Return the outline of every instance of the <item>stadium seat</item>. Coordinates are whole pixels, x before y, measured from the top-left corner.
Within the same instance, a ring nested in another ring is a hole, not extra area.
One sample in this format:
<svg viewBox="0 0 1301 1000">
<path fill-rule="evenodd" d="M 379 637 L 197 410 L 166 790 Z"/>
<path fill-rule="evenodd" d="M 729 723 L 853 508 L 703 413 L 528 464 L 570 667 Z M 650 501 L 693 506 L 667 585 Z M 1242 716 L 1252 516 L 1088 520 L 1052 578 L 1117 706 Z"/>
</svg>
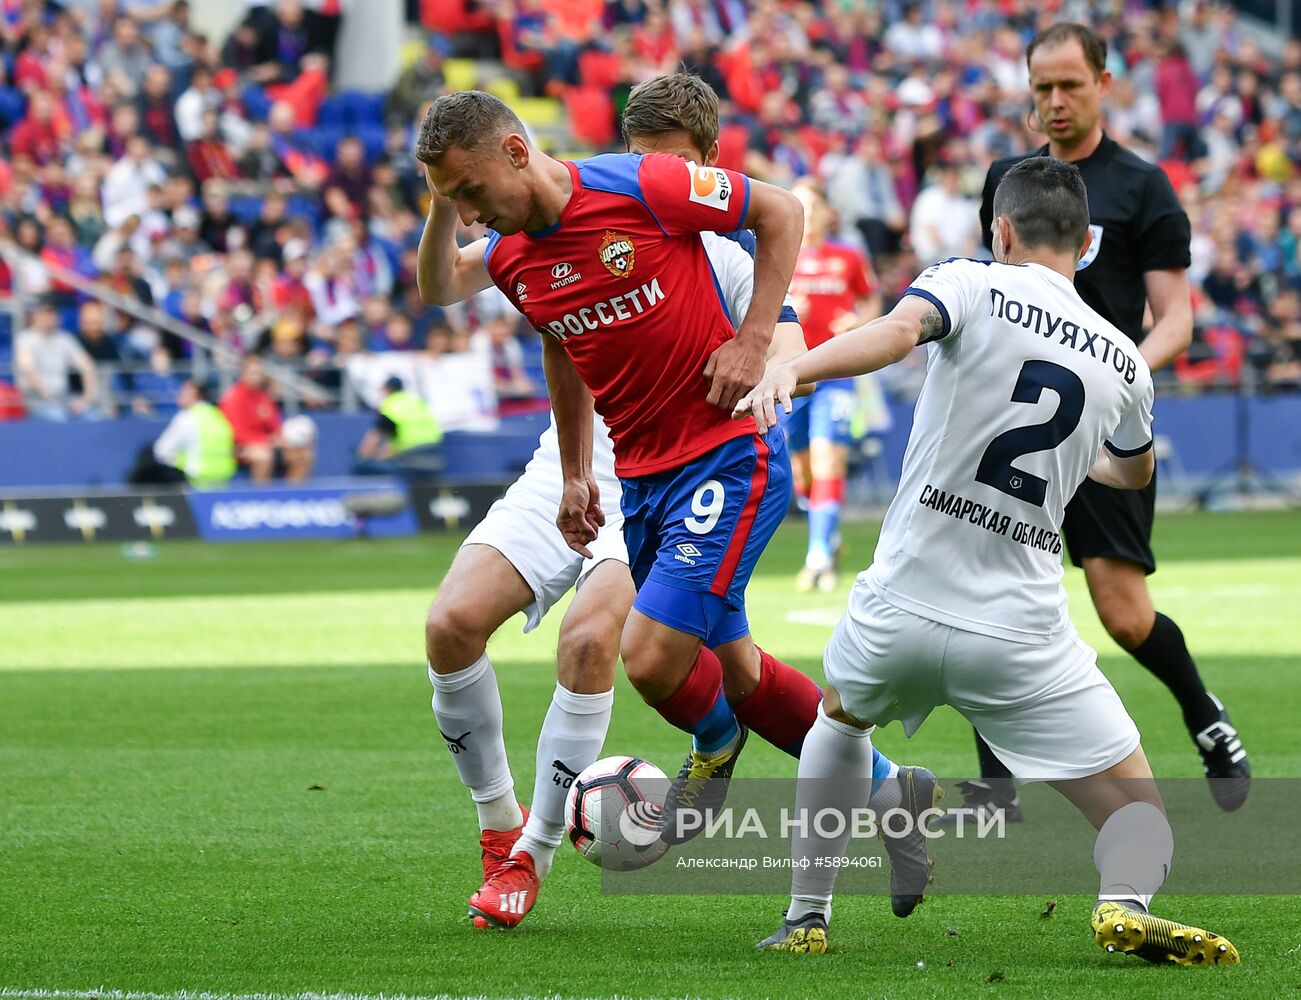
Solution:
<svg viewBox="0 0 1301 1000">
<path fill-rule="evenodd" d="M 368 164 L 373 165 L 381 159 L 386 142 L 386 131 L 383 126 L 367 125 L 362 125 L 356 128 L 354 134 L 361 142 L 365 151 L 365 159 Z"/>
<path fill-rule="evenodd" d="M 295 218 L 304 218 L 308 219 L 314 231 L 319 229 L 322 219 L 322 210 L 319 200 L 313 196 L 290 196 L 286 206 L 288 216 Z"/>
<path fill-rule="evenodd" d="M 336 96 L 332 96 L 323 101 L 317 111 L 317 125 L 319 126 L 343 128 L 346 124 L 343 106 Z"/>
<path fill-rule="evenodd" d="M 243 224 L 248 225 L 254 223 L 260 215 L 262 202 L 262 197 L 255 195 L 237 195 L 231 197 L 229 201 L 230 212 Z"/>
<path fill-rule="evenodd" d="M 612 53 L 594 49 L 582 52 L 579 56 L 579 75 L 583 86 L 610 90 L 620 80 L 622 65 L 620 57 Z"/>
<path fill-rule="evenodd" d="M 337 101 L 342 112 L 343 124 L 354 129 L 365 124 L 382 123 L 385 95 L 368 93 L 360 91 L 343 91 L 331 99 Z"/>
<path fill-rule="evenodd" d="M 520 99 L 520 89 L 518 81 L 514 77 L 507 75 L 502 75 L 481 84 L 482 88 L 497 97 L 514 108 Z"/>
<path fill-rule="evenodd" d="M 272 101 L 261 88 L 251 85 L 244 88 L 242 95 L 242 101 L 250 119 L 257 122 L 266 121 Z"/>
<path fill-rule="evenodd" d="M 594 147 L 603 148 L 612 145 L 615 139 L 615 114 L 613 100 L 608 90 L 594 87 L 568 87 L 564 93 L 564 105 L 569 118 L 570 129 L 577 140 Z"/>
<path fill-rule="evenodd" d="M 0 421 L 19 420 L 27 416 L 21 393 L 10 383 L 5 381 L 0 381 Z"/>
<path fill-rule="evenodd" d="M 0 121 L 10 127 L 26 116 L 26 102 L 22 93 L 15 88 L 7 87 L 0 87 Z"/>
<path fill-rule="evenodd" d="M 442 68 L 446 85 L 449 91 L 462 91 L 476 89 L 479 73 L 478 64 L 473 59 L 448 59 L 443 62 Z"/>
<path fill-rule="evenodd" d="M 491 31 L 494 23 L 491 13 L 480 10 L 472 10 L 468 0 L 420 0 L 420 23 L 428 30 L 450 35 L 462 32 Z"/>
<path fill-rule="evenodd" d="M 526 125 L 538 127 L 545 127 L 563 124 L 564 118 L 564 109 L 560 102 L 552 98 L 520 98 L 512 107 Z"/>
<path fill-rule="evenodd" d="M 401 44 L 399 51 L 399 65 L 402 70 L 409 68 L 420 59 L 429 47 L 428 42 L 422 38 L 408 38 Z"/>
</svg>

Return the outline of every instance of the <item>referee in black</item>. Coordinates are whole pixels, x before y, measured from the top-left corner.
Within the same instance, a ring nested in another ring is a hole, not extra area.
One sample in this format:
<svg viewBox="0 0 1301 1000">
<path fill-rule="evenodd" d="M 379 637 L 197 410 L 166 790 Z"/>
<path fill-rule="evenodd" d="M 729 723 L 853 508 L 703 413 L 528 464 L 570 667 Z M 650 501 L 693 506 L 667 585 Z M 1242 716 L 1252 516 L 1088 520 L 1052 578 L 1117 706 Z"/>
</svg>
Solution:
<svg viewBox="0 0 1301 1000">
<path fill-rule="evenodd" d="M 1058 22 L 1036 35 L 1026 50 L 1035 115 L 1049 143 L 1028 156 L 1050 156 L 1076 164 L 1087 186 L 1093 243 L 1078 268 L 1075 285 L 1085 302 L 1136 342 L 1153 372 L 1166 366 L 1190 344 L 1193 322 L 1187 269 L 1190 264 L 1190 224 L 1164 171 L 1121 147 L 1102 131 L 1102 102 L 1110 88 L 1106 40 L 1084 25 Z M 1073 564 L 1083 568 L 1094 605 L 1109 635 L 1170 689 L 1182 709 L 1184 722 L 1204 762 L 1214 800 L 1224 811 L 1240 808 L 1249 792 L 1250 770 L 1245 750 L 1222 704 L 1205 687 L 1177 624 L 1154 608 L 1145 578 L 1157 568 L 1151 546 L 1156 478 L 1144 490 L 1115 490 L 1086 479 L 1066 508 L 1063 531 Z M 981 811 L 1004 809 L 1008 820 L 1020 820 L 1020 810 L 1010 773 L 977 734 L 982 781 L 960 783 L 969 808 Z M 991 166 L 983 189 L 981 229 L 989 246 L 994 193 L 1003 175 L 1024 156 L 1001 159 Z M 1142 327 L 1146 301 L 1154 323 L 1146 335 Z"/>
</svg>

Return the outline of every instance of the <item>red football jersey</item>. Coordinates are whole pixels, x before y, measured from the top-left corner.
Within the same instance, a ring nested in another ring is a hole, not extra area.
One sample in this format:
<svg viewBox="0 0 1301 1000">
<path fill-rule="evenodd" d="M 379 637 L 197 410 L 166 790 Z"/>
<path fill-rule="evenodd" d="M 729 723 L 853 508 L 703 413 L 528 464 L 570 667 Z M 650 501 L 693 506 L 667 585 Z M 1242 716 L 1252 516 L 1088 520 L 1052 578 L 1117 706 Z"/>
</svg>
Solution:
<svg viewBox="0 0 1301 1000">
<path fill-rule="evenodd" d="M 558 338 L 591 392 L 612 436 L 618 475 L 631 478 L 675 468 L 731 439 L 754 433 L 752 421 L 733 421 L 727 412 L 705 402 L 711 384 L 702 374 L 709 355 L 733 335 L 742 318 L 730 316 L 698 233 L 739 229 L 748 209 L 749 180 L 743 175 L 715 167 L 699 167 L 671 154 L 607 154 L 568 164 L 574 189 L 557 223 L 544 231 L 506 236 L 491 234 L 485 260 L 493 280 L 540 333 Z"/>
<path fill-rule="evenodd" d="M 863 256 L 848 247 L 824 243 L 817 247 L 801 247 L 790 287 L 791 301 L 803 325 L 807 348 L 813 349 L 833 337 L 833 324 L 844 316 L 855 313 L 859 301 L 874 294 L 874 284 Z"/>
</svg>

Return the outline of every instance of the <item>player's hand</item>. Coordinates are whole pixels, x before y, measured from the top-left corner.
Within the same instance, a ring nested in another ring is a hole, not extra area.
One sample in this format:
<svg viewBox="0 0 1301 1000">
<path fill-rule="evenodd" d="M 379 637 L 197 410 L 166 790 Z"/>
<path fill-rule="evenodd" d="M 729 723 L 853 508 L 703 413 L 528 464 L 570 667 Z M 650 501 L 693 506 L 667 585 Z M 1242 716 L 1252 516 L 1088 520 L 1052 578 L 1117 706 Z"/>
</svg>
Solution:
<svg viewBox="0 0 1301 1000">
<path fill-rule="evenodd" d="M 735 420 L 752 415 L 759 431 L 763 433 L 775 426 L 778 421 L 776 406 L 780 404 L 784 413 L 789 414 L 792 409 L 792 394 L 796 389 L 798 381 L 794 372 L 788 363 L 774 367 L 764 375 L 763 380 L 735 404 L 732 415 Z"/>
<path fill-rule="evenodd" d="M 586 544 L 595 540 L 600 529 L 605 523 L 605 516 L 600 506 L 599 489 L 594 479 L 589 477 L 584 479 L 566 480 L 556 523 L 570 548 L 587 558 L 592 558 L 592 554 Z"/>
<path fill-rule="evenodd" d="M 732 410 L 741 398 L 755 386 L 763 376 L 765 362 L 764 351 L 755 348 L 752 341 L 735 337 L 719 347 L 708 360 L 702 375 L 712 381 L 706 402 L 726 410 Z"/>
<path fill-rule="evenodd" d="M 428 165 L 421 163 L 421 170 L 425 179 L 430 198 L 429 207 L 431 212 L 436 211 L 440 214 L 455 212 L 455 206 L 453 202 L 439 193 L 435 186 L 429 171 Z"/>
</svg>

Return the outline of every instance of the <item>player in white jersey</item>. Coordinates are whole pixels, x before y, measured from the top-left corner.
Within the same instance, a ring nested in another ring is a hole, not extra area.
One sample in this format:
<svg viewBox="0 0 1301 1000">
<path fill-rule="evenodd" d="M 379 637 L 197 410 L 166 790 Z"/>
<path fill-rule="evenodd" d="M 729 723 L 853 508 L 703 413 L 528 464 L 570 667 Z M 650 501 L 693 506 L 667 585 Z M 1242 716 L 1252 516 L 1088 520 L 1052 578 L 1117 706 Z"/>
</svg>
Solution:
<svg viewBox="0 0 1301 1000">
<path fill-rule="evenodd" d="M 995 196 L 994 264 L 954 259 L 924 271 L 888 316 L 829 342 L 770 373 L 737 408 L 768 425 L 798 383 L 869 372 L 901 359 L 917 344 L 928 344 L 927 371 L 896 497 L 889 508 L 872 565 L 858 580 L 823 657 L 829 687 L 800 761 L 796 812 L 849 811 L 858 800 L 874 725 L 900 719 L 910 737 L 936 705 L 948 703 L 967 717 L 1018 779 L 1049 781 L 1099 829 L 1094 856 L 1102 880 L 1093 918 L 1094 938 L 1107 949 L 1182 964 L 1237 963 L 1239 953 L 1223 936 L 1148 915 L 1147 906 L 1169 871 L 1174 841 L 1137 729 L 1067 616 L 1059 532 L 1065 504 L 1086 476 L 1118 488 L 1142 488 L 1152 475 L 1150 371 L 1134 344 L 1084 303 L 1073 287 L 1075 265 L 1089 245 L 1087 196 L 1076 167 L 1045 157 L 1025 160 L 1006 173 Z M 837 866 L 793 866 L 792 898 L 785 925 L 759 947 L 806 952 L 826 950 L 828 906 Z M 820 837 L 812 823 L 809 834 L 792 838 L 793 860 L 841 858 L 849 839 Z"/>
</svg>

